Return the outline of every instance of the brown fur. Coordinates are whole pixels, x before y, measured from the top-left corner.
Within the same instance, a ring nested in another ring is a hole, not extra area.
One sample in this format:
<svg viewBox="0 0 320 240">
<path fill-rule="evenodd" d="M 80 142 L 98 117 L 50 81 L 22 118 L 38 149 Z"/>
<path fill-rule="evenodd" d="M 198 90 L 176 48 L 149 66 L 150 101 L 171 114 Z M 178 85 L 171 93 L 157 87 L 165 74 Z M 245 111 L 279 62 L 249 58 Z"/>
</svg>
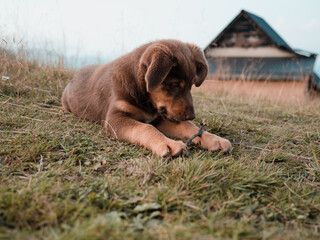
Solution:
<svg viewBox="0 0 320 240">
<path fill-rule="evenodd" d="M 97 65 L 85 67 L 76 72 L 73 79 L 66 87 L 62 96 L 62 104 L 65 111 L 71 112 L 79 117 L 103 124 L 108 136 L 143 146 L 163 157 L 185 155 L 187 146 L 181 141 L 173 140 L 167 137 L 176 137 L 186 140 L 197 132 L 198 128 L 189 121 L 195 117 L 191 93 L 192 85 L 200 86 L 208 73 L 208 68 L 203 53 L 200 48 L 194 45 L 175 40 L 163 40 L 149 43 L 107 64 L 99 66 Z M 213 150 L 231 151 L 232 147 L 229 141 L 204 131 L 203 136 L 195 138 L 193 142 L 206 149 Z"/>
</svg>

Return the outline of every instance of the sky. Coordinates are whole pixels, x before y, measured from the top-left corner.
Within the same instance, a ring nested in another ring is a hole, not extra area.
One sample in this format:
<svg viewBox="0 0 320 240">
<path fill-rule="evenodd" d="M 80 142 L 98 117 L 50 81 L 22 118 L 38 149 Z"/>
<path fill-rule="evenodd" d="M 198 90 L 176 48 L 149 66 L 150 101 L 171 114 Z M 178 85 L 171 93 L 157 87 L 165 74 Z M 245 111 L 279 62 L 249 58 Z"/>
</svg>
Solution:
<svg viewBox="0 0 320 240">
<path fill-rule="evenodd" d="M 147 0 L 16 0 L 0 0 L 0 41 L 11 46 L 23 45 L 29 47 L 46 48 L 68 56 L 79 56 L 83 58 L 99 58 L 108 61 L 126 53 L 143 44 L 154 40 L 172 38 L 194 43 L 204 48 L 219 34 L 242 9 L 249 11 L 265 19 L 292 48 L 297 48 L 320 54 L 320 0 L 231 0 L 220 1 L 212 0 L 163 0 L 159 1 Z M 320 55 L 316 63 L 315 69 L 320 75 Z"/>
</svg>

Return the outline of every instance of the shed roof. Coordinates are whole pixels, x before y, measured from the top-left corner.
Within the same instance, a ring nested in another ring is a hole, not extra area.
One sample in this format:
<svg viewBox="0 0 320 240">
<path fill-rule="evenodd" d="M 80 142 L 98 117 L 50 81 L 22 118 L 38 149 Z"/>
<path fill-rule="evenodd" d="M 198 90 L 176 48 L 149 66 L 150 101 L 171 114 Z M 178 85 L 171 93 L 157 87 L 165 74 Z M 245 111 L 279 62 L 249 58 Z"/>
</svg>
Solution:
<svg viewBox="0 0 320 240">
<path fill-rule="evenodd" d="M 244 10 L 243 9 L 240 13 L 240 15 L 246 15 L 252 19 L 270 38 L 275 44 L 282 47 L 287 49 L 288 50 L 293 52 L 293 50 L 279 35 L 264 19 L 254 14 Z"/>
</svg>

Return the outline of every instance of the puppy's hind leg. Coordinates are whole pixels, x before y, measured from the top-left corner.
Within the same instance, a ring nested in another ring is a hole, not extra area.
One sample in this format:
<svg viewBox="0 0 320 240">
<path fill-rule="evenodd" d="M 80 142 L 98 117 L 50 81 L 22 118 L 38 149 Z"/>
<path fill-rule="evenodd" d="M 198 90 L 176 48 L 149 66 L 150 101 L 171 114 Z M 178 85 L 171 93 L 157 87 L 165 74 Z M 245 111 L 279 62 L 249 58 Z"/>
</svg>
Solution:
<svg viewBox="0 0 320 240">
<path fill-rule="evenodd" d="M 69 83 L 64 90 L 61 98 L 61 101 L 63 109 L 66 112 L 71 112 L 71 111 L 68 100 L 69 98 L 68 87 L 69 89 Z"/>
</svg>

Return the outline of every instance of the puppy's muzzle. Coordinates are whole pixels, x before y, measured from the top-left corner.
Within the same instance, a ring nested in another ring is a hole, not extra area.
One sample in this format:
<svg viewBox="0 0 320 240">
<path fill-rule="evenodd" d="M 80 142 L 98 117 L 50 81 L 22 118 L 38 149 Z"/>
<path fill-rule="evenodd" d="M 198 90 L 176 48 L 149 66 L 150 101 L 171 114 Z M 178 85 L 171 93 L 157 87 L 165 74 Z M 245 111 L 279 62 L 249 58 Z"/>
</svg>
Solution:
<svg viewBox="0 0 320 240">
<path fill-rule="evenodd" d="M 175 114 L 174 113 L 172 114 L 168 113 L 166 108 L 165 107 L 161 107 L 158 111 L 162 116 L 170 121 L 177 122 L 183 121 L 192 120 L 195 118 L 195 113 L 193 107 L 190 107 L 186 110 L 182 112 L 179 112 Z"/>
<path fill-rule="evenodd" d="M 186 111 L 184 115 L 184 119 L 185 121 L 187 120 L 191 120 L 195 119 L 195 114 L 194 109 L 193 107 L 189 107 Z"/>
<path fill-rule="evenodd" d="M 185 114 L 185 120 L 191 120 L 195 119 L 195 113 L 193 112 L 191 113 L 189 113 Z"/>
</svg>

